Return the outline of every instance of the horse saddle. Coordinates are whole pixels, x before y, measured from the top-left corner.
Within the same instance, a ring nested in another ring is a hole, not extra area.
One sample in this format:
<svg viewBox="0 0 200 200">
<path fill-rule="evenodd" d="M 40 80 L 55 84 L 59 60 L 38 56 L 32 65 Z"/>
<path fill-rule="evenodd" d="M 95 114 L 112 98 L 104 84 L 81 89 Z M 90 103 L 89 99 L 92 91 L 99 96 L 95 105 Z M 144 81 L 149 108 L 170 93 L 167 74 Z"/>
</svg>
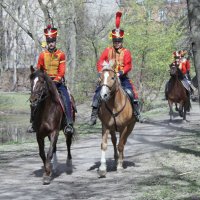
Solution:
<svg viewBox="0 0 200 200">
<path fill-rule="evenodd" d="M 186 90 L 190 92 L 191 90 L 190 84 L 188 83 L 187 79 L 183 78 L 185 79 L 181 80 L 181 82 Z"/>
<path fill-rule="evenodd" d="M 72 95 L 72 94 L 69 93 L 70 97 L 70 100 L 72 105 L 72 109 L 73 109 L 76 114 L 77 112 L 77 110 L 74 98 Z M 64 113 L 65 113 L 65 108 L 63 99 L 61 94 L 59 92 L 59 98 L 60 96 L 59 101 L 60 105 Z"/>
</svg>

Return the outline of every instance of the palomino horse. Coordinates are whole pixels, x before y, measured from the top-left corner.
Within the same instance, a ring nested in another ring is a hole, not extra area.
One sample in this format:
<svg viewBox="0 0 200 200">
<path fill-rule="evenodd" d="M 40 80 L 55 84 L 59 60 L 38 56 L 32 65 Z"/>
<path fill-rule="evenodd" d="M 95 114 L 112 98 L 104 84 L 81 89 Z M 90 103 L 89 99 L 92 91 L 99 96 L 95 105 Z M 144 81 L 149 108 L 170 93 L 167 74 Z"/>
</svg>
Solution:
<svg viewBox="0 0 200 200">
<path fill-rule="evenodd" d="M 173 103 L 177 104 L 178 102 L 179 106 L 178 110 L 180 117 L 183 117 L 183 120 L 186 121 L 186 112 L 189 111 L 190 111 L 191 105 L 190 101 L 190 97 L 189 93 L 185 88 L 180 80 L 183 79 L 183 76 L 177 65 L 173 64 L 171 64 L 170 67 L 170 75 L 171 77 L 168 83 L 167 96 L 169 106 L 170 110 L 170 121 L 172 121 L 173 113 L 173 108 L 172 110 L 173 104 Z"/>
<path fill-rule="evenodd" d="M 55 85 L 51 79 L 44 71 L 40 70 L 35 70 L 31 65 L 31 73 L 30 77 L 31 85 L 31 94 L 30 99 L 31 105 L 35 107 L 34 114 L 34 122 L 33 126 L 34 126 L 36 132 L 36 136 L 39 148 L 39 154 L 42 160 L 44 165 L 43 184 L 49 184 L 51 180 L 51 176 L 54 169 L 56 169 L 56 164 L 57 159 L 56 154 L 56 145 L 59 133 L 60 130 L 64 128 L 63 125 L 63 111 L 60 100 L 59 94 Z M 66 135 L 66 141 L 68 153 L 67 162 L 71 161 L 72 158 L 70 150 L 71 145 L 72 141 L 72 135 Z M 46 157 L 45 153 L 45 138 L 47 135 L 50 141 L 50 146 Z M 52 161 L 53 166 L 50 165 Z"/>
<path fill-rule="evenodd" d="M 101 155 L 101 164 L 98 170 L 100 177 L 104 177 L 107 171 L 106 166 L 106 159 L 105 155 L 107 147 L 107 142 L 108 136 L 110 133 L 112 142 L 114 149 L 114 158 L 117 164 L 117 169 L 118 171 L 123 169 L 124 147 L 126 143 L 128 137 L 132 131 L 134 127 L 136 122 L 136 118 L 133 114 L 132 106 L 129 98 L 122 88 L 118 77 L 114 70 L 109 66 L 104 67 L 100 78 L 101 91 L 100 92 L 101 100 L 102 100 L 98 115 L 101 121 L 102 125 L 102 132 Z M 117 147 L 117 141 L 116 132 L 119 132 L 119 142 Z"/>
</svg>

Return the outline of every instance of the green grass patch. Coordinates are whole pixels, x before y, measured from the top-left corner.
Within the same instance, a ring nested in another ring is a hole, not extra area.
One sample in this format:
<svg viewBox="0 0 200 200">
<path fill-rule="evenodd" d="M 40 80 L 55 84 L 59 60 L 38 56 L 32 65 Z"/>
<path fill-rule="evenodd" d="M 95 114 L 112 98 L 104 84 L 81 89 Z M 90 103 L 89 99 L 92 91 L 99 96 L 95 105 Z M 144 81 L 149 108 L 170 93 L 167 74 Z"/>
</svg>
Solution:
<svg viewBox="0 0 200 200">
<path fill-rule="evenodd" d="M 29 112 L 30 110 L 30 106 L 29 100 L 30 94 L 26 93 L 10 93 L 0 92 L 0 111 L 11 112 L 19 113 L 24 112 Z"/>
</svg>

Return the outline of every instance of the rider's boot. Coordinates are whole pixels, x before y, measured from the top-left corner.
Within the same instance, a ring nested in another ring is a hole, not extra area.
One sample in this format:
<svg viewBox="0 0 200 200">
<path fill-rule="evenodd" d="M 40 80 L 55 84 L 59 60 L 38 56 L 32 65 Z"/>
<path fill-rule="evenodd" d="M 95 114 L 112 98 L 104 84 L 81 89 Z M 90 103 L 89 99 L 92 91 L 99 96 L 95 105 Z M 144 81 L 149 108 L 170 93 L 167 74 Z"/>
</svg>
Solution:
<svg viewBox="0 0 200 200">
<path fill-rule="evenodd" d="M 165 89 L 164 93 L 165 91 L 165 96 L 163 100 L 168 100 L 168 94 L 167 96 L 168 88 L 168 81 L 165 85 Z"/>
<path fill-rule="evenodd" d="M 134 111 L 133 113 L 136 118 L 136 121 L 139 122 L 143 123 L 143 120 L 140 114 L 139 102 L 136 98 L 133 103 L 133 107 Z"/>
<path fill-rule="evenodd" d="M 100 87 L 97 87 L 96 92 L 95 90 L 95 94 L 93 98 L 92 109 L 91 117 L 89 123 L 89 125 L 95 125 L 96 123 L 97 118 L 98 114 L 98 112 L 101 101 L 100 98 L 101 100 L 100 95 Z"/>
<path fill-rule="evenodd" d="M 96 123 L 98 112 L 98 108 L 97 107 L 93 107 L 92 110 L 91 116 L 90 120 L 89 125 L 95 125 Z"/>
<path fill-rule="evenodd" d="M 67 135 L 72 135 L 74 132 L 73 124 L 73 120 L 68 117 L 67 117 L 66 121 L 67 119 L 66 125 L 64 129 L 64 134 Z"/>
<path fill-rule="evenodd" d="M 73 124 L 72 109 L 72 105 L 69 95 L 68 91 L 65 87 L 66 90 L 64 91 L 66 92 L 61 94 L 64 104 L 65 108 L 65 124 L 66 124 L 64 128 L 64 134 L 67 135 L 72 135 L 74 132 Z"/>
<path fill-rule="evenodd" d="M 27 132 L 30 133 L 36 132 L 33 125 L 34 121 L 34 115 L 35 107 L 34 106 L 30 106 L 31 110 L 31 114 L 30 119 L 31 126 L 29 128 L 28 126 Z"/>
<path fill-rule="evenodd" d="M 136 118 L 136 121 L 139 122 L 143 123 L 144 120 L 142 118 L 140 114 L 139 102 L 137 98 L 136 100 L 134 97 L 135 96 L 134 92 L 129 89 L 125 88 L 125 90 L 129 97 L 133 108 L 133 113 Z"/>
</svg>

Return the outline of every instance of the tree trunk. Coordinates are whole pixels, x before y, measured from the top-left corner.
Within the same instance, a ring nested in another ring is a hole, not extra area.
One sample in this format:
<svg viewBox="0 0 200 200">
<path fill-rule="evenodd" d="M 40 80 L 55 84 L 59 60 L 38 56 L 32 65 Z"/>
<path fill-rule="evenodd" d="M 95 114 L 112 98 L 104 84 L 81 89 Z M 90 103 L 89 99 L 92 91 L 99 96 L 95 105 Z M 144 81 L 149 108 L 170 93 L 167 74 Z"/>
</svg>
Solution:
<svg viewBox="0 0 200 200">
<path fill-rule="evenodd" d="M 76 29 L 76 17 L 75 6 L 73 1 L 70 1 L 70 10 L 71 10 L 70 14 L 71 18 L 70 22 L 69 33 L 68 35 L 70 35 L 68 43 L 69 45 L 68 64 L 69 64 L 68 69 L 68 74 L 67 72 L 68 78 L 69 79 L 70 77 L 71 87 L 72 92 L 75 89 L 73 88 L 74 86 L 75 71 L 76 65 L 76 34 L 77 36 Z"/>
<path fill-rule="evenodd" d="M 198 0 L 187 0 L 188 12 L 188 16 L 190 27 L 192 42 L 192 48 L 194 59 L 194 64 L 196 71 L 197 79 L 198 83 L 198 87 L 199 89 L 200 87 L 200 19 L 199 15 L 200 11 L 200 1 Z M 199 103 L 200 101 L 200 91 L 198 88 L 199 95 Z"/>
<path fill-rule="evenodd" d="M 5 38 L 5 32 L 3 22 L 3 9 L 4 8 L 0 7 L 0 28 L 1 26 L 0 31 L 0 76 L 2 72 L 6 67 L 6 53 Z M 2 3 L 3 1 L 4 0 L 0 0 Z"/>
</svg>

